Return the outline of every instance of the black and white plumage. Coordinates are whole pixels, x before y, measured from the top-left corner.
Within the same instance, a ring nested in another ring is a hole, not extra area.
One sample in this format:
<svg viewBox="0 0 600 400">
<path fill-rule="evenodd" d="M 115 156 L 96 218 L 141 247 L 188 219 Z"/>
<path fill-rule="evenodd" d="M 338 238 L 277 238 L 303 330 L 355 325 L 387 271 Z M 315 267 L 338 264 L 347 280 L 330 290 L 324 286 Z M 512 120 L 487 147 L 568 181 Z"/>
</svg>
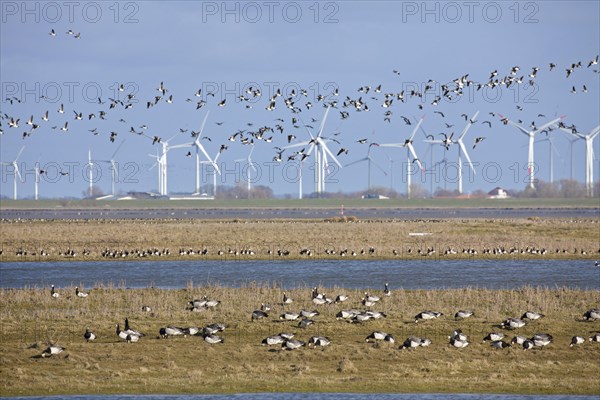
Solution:
<svg viewBox="0 0 600 400">
<path fill-rule="evenodd" d="M 296 320 L 300 317 L 300 313 L 286 312 L 284 313 L 282 313 L 279 317 L 280 320 L 291 321 Z"/>
<path fill-rule="evenodd" d="M 526 325 L 526 322 L 519 318 L 508 318 L 508 319 L 504 321 L 501 323 L 501 327 L 505 329 L 515 329 L 523 327 Z"/>
<path fill-rule="evenodd" d="M 182 328 L 172 326 L 169 326 L 161 328 L 160 327 L 159 334 L 162 338 L 167 338 L 171 336 L 183 336 L 184 334 L 184 329 Z"/>
<path fill-rule="evenodd" d="M 204 341 L 210 344 L 213 344 L 224 343 L 224 339 L 220 336 L 213 334 L 209 334 L 211 335 L 204 335 Z"/>
<path fill-rule="evenodd" d="M 51 297 L 56 298 L 60 297 L 60 294 L 59 293 L 55 291 L 55 286 L 53 285 L 51 285 Z"/>
<path fill-rule="evenodd" d="M 140 337 L 146 336 L 144 334 L 138 331 L 131 328 L 129 322 L 128 318 L 125 318 L 125 322 L 124 329 L 125 333 L 134 335 Z"/>
<path fill-rule="evenodd" d="M 62 353 L 65 349 L 64 347 L 57 345 L 50 344 L 41 354 L 41 358 L 45 358 Z"/>
<path fill-rule="evenodd" d="M 512 345 L 502 340 L 499 340 L 491 342 L 491 347 L 497 349 L 501 349 L 508 348 L 512 347 L 510 346 Z"/>
<path fill-rule="evenodd" d="M 286 339 L 282 344 L 282 349 L 289 350 L 293 350 L 298 349 L 301 347 L 305 346 L 305 343 L 301 341 L 294 339 Z"/>
<path fill-rule="evenodd" d="M 396 342 L 393 336 L 385 332 L 379 331 L 374 331 L 365 338 L 366 343 L 367 342 L 374 341 L 386 341 L 392 343 Z"/>
<path fill-rule="evenodd" d="M 312 344 L 315 347 L 324 347 L 329 346 L 331 342 L 329 338 L 324 336 L 313 336 L 309 338 L 308 343 L 307 341 L 309 348 Z"/>
<path fill-rule="evenodd" d="M 552 344 L 551 343 L 553 339 L 552 335 L 544 333 L 539 333 L 535 335 L 530 339 L 534 346 L 539 347 L 544 347 L 550 344 Z"/>
<path fill-rule="evenodd" d="M 468 341 L 464 341 L 453 338 L 451 338 L 450 341 L 450 345 L 457 348 L 463 348 L 468 346 L 469 344 L 469 342 Z"/>
<path fill-rule="evenodd" d="M 594 321 L 600 319 L 600 309 L 593 309 L 586 311 L 583 316 L 583 319 L 587 321 Z"/>
<path fill-rule="evenodd" d="M 537 320 L 544 317 L 544 314 L 539 313 L 532 311 L 526 311 L 521 317 L 521 319 Z"/>
<path fill-rule="evenodd" d="M 94 341 L 96 339 L 96 335 L 92 332 L 91 332 L 89 328 L 86 328 L 86 330 L 84 334 L 83 335 L 84 339 L 88 342 Z"/>
<path fill-rule="evenodd" d="M 423 321 L 429 320 L 436 319 L 443 315 L 443 313 L 434 311 L 423 311 L 415 316 L 415 323 L 419 323 L 419 320 L 425 320 Z"/>
<path fill-rule="evenodd" d="M 463 333 L 461 329 L 457 329 L 453 331 L 449 337 L 449 339 L 453 339 L 465 342 L 469 340 L 468 339 L 467 335 Z"/>
<path fill-rule="evenodd" d="M 455 319 L 460 320 L 467 318 L 468 318 L 474 315 L 474 312 L 471 310 L 459 310 L 455 315 Z"/>
<path fill-rule="evenodd" d="M 287 296 L 286 292 L 283 293 L 282 303 L 285 305 L 287 305 L 293 303 L 293 299 Z"/>
<path fill-rule="evenodd" d="M 260 310 L 254 310 L 251 315 L 251 320 L 257 320 L 265 318 L 268 318 L 268 313 L 264 311 Z"/>
<path fill-rule="evenodd" d="M 344 294 L 339 294 L 341 295 L 337 295 L 334 302 L 337 303 L 344 302 L 348 300 L 349 298 L 348 296 Z"/>
<path fill-rule="evenodd" d="M 427 339 L 423 339 L 415 336 L 410 336 L 404 341 L 402 346 L 399 348 L 404 349 L 411 348 L 413 349 L 419 347 L 425 347 L 431 344 L 431 340 Z"/>
<path fill-rule="evenodd" d="M 261 343 L 263 345 L 269 345 L 269 346 L 278 344 L 282 344 L 286 339 L 285 339 L 280 335 L 274 335 L 264 338 Z"/>
<path fill-rule="evenodd" d="M 514 336 L 511 341 L 512 345 L 513 344 L 523 345 L 524 342 L 528 340 L 528 338 L 527 337 L 518 335 L 519 336 Z"/>
<path fill-rule="evenodd" d="M 504 334 L 499 332 L 491 332 L 483 338 L 483 342 L 490 341 L 492 341 L 493 342 L 502 340 L 504 338 Z"/>
<path fill-rule="evenodd" d="M 573 336 L 571 340 L 570 347 L 574 347 L 573 346 L 585 343 L 585 338 L 584 338 L 580 336 Z"/>
<path fill-rule="evenodd" d="M 391 292 L 389 288 L 389 284 L 386 282 L 384 285 L 384 293 L 383 291 L 384 296 L 388 297 L 391 296 Z"/>
<path fill-rule="evenodd" d="M 144 307 L 143 305 L 141 309 L 142 311 L 143 312 L 151 312 L 153 311 L 151 307 L 146 305 L 144 305 Z"/>
<path fill-rule="evenodd" d="M 84 298 L 88 297 L 88 293 L 87 293 L 80 291 L 78 287 L 75 288 L 76 296 L 80 298 Z"/>
<path fill-rule="evenodd" d="M 591 336 L 590 335 L 589 341 L 592 342 L 600 342 L 600 332 L 596 332 L 596 333 Z"/>
<path fill-rule="evenodd" d="M 304 329 L 305 329 L 311 325 L 312 325 L 316 322 L 313 320 L 308 318 L 304 318 L 298 323 L 298 327 Z"/>
</svg>

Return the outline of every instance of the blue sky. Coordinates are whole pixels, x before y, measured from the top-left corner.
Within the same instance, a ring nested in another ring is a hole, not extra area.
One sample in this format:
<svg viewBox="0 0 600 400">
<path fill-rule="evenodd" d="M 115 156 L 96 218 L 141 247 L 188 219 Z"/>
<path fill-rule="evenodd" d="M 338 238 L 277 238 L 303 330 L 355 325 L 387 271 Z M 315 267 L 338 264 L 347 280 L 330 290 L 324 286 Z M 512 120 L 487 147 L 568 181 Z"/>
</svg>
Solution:
<svg viewBox="0 0 600 400">
<path fill-rule="evenodd" d="M 296 193 L 299 187 L 285 162 L 291 151 L 285 151 L 281 165 L 271 166 L 275 146 L 287 146 L 287 134 L 294 134 L 299 142 L 307 137 L 305 129 L 292 127 L 292 116 L 317 128 L 325 110 L 317 95 L 340 102 L 327 119 L 323 136 L 335 135 L 339 143 L 330 143 L 330 150 L 349 149 L 337 159 L 344 165 L 365 156 L 369 145 L 356 143 L 359 138 L 378 143 L 404 142 L 413 128 L 404 124 L 401 115 L 413 119 L 425 115 L 422 130 L 437 137 L 462 130 L 465 124 L 461 114 L 481 113 L 464 140 L 476 165 L 475 176 L 464 174 L 464 192 L 496 187 L 524 189 L 527 156 L 526 137 L 510 126 L 504 126 L 488 112 L 499 113 L 529 126 L 533 120 L 538 126 L 557 115 L 566 115 L 565 123 L 587 133 L 600 123 L 600 82 L 599 65 L 586 66 L 600 51 L 600 1 L 469 2 L 353 1 L 323 2 L 271 2 L 153 1 L 111 2 L 28 2 L 2 1 L 0 35 L 1 112 L 20 121 L 18 128 L 9 128 L 7 119 L 2 120 L 0 159 L 10 163 L 24 144 L 25 149 L 18 161 L 24 181 L 18 184 L 19 198 L 33 196 L 33 168 L 37 161 L 52 174 L 40 180 L 41 197 L 80 196 L 88 186 L 86 169 L 89 148 L 95 160 L 107 160 L 125 138 L 116 158 L 120 173 L 117 191 L 157 191 L 157 172 L 149 155 L 159 148 L 148 139 L 128 132 L 147 124 L 147 134 L 167 139 L 187 128 L 169 144 L 190 142 L 190 130 L 198 130 L 207 111 L 211 111 L 204 133 L 213 140 L 202 142 L 213 157 L 223 143 L 230 147 L 220 155 L 219 165 L 229 173 L 219 177 L 219 184 L 234 185 L 236 180 L 245 179 L 236 160 L 247 156 L 250 147 L 226 139 L 240 129 L 249 131 L 279 123 L 276 118 L 283 119 L 284 133 L 272 132 L 273 142 L 256 141 L 253 158 L 262 174 L 255 184 L 270 185 L 277 194 Z M 466 74 L 475 82 L 487 83 L 491 72 L 498 69 L 498 78 L 508 75 L 515 64 L 521 67 L 516 76 L 525 75 L 523 84 L 492 91 L 470 90 L 452 103 L 444 99 L 436 106 L 430 105 L 436 94 L 393 102 L 391 122 L 384 121 L 383 94 L 424 87 L 430 78 L 442 85 Z M 372 185 L 390 187 L 390 158 L 394 160 L 393 187 L 405 192 L 405 150 L 373 148 L 371 154 L 389 174 L 372 169 Z M 175 149 L 168 152 L 169 193 L 194 191 L 194 159 L 186 156 L 187 150 Z M 366 165 L 360 164 L 332 170 L 327 182 L 327 191 L 354 191 L 367 188 Z M 552 132 L 555 145 L 554 180 L 570 177 L 570 146 L 566 134 Z M 274 89 L 307 89 L 307 98 L 297 94 L 295 102 L 304 111 L 294 115 L 278 97 L 275 111 L 264 110 Z M 455 168 L 448 168 L 445 179 L 440 168 L 435 174 L 416 173 L 411 179 L 427 188 L 456 188 Z M 424 132 L 419 130 L 413 145 L 426 167 L 443 159 L 443 147 L 424 144 Z M 534 146 L 539 179 L 549 180 L 548 143 Z M 573 145 L 574 178 L 584 181 L 584 143 L 580 140 Z M 0 195 L 12 196 L 13 166 L 1 166 Z M 146 109 L 145 102 L 155 97 L 161 80 L 174 98 L 171 105 L 162 100 L 154 108 Z M 96 186 L 109 193 L 111 181 L 109 165 L 97 163 Z M 132 91 L 136 95 L 131 109 L 109 109 L 109 97 L 122 99 Z M 346 97 L 366 100 L 370 112 L 358 112 L 340 106 Z M 250 85 L 263 93 L 250 103 L 238 101 L 237 96 Z M 313 190 L 309 158 L 304 171 L 304 192 Z M 196 111 L 194 93 L 202 87 L 206 106 Z M 23 140 L 30 114 L 40 127 Z M 382 84 L 382 93 L 358 93 L 357 88 Z M 107 110 L 106 120 L 87 120 L 87 114 Z M 526 85 L 533 66 L 540 67 L 533 87 Z M 579 61 L 583 63 L 568 79 L 564 69 Z M 457 162 L 456 145 L 445 154 L 449 162 Z M 50 129 L 69 121 L 69 132 Z M 482 136 L 487 138 L 472 150 L 473 139 Z M 82 35 L 79 40 L 65 33 L 70 29 Z M 84 114 L 83 121 L 75 120 L 73 110 Z M 595 155 L 600 155 L 599 139 L 594 142 Z M 342 121 L 340 111 L 349 111 L 350 117 Z M 58 169 L 72 172 L 67 176 L 57 176 Z M 110 131 L 118 133 L 114 143 L 109 141 Z M 204 173 L 202 186 L 213 180 Z M 106 104 L 94 103 L 98 93 Z M 118 84 L 125 84 L 125 92 L 117 91 Z M 49 122 L 40 118 L 48 109 Z M 309 100 L 314 106 L 308 111 L 304 105 Z M 62 102 L 65 114 L 56 112 Z M 340 96 L 330 95 L 337 86 Z M 216 104 L 226 98 L 225 108 Z M 558 66 L 549 72 L 550 61 Z M 488 119 L 493 127 L 481 124 Z"/>
</svg>

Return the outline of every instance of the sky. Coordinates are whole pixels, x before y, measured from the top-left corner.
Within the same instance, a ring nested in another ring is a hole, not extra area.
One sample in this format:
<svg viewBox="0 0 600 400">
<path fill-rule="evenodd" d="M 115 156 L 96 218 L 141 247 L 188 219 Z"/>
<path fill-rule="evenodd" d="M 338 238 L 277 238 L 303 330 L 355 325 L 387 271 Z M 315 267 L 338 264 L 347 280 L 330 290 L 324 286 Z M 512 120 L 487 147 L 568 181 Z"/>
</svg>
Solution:
<svg viewBox="0 0 600 400">
<path fill-rule="evenodd" d="M 45 172 L 39 182 L 40 198 L 80 197 L 89 187 L 89 152 L 93 162 L 93 184 L 107 194 L 111 189 L 111 157 L 116 164 L 116 192 L 159 190 L 154 155 L 163 150 L 160 143 L 152 144 L 154 135 L 171 146 L 192 142 L 191 131 L 198 131 L 208 112 L 202 143 L 213 159 L 223 144 L 229 147 L 219 155 L 217 185 L 247 184 L 247 158 L 252 147 L 239 140 L 265 126 L 273 129 L 262 136 L 272 141 L 254 139 L 252 184 L 270 186 L 277 195 L 298 193 L 298 160 L 286 161 L 298 148 L 284 150 L 281 163 L 272 162 L 277 149 L 308 139 L 307 128 L 317 135 L 327 104 L 337 100 L 337 107 L 331 108 L 322 133 L 331 151 L 348 150 L 337 157 L 342 169 L 330 161 L 326 176 L 326 190 L 350 192 L 367 189 L 367 162 L 345 166 L 366 156 L 368 149 L 375 164 L 371 169 L 371 186 L 392 187 L 403 194 L 407 190 L 407 149 L 368 145 L 403 142 L 410 137 L 418 119 L 425 117 L 412 142 L 423 169 L 411 168 L 411 181 L 429 189 L 457 189 L 458 146 L 431 145 L 423 141 L 428 133 L 438 140 L 454 132 L 454 140 L 467 125 L 463 115 L 479 114 L 464 139 L 475 172 L 463 165 L 463 192 L 488 191 L 498 186 L 510 189 L 524 189 L 527 181 L 527 137 L 514 127 L 500 123 L 500 116 L 538 126 L 563 115 L 563 122 L 585 134 L 600 124 L 600 65 L 587 66 L 600 52 L 600 1 L 448 2 L 376 1 L 219 1 L 41 2 L 0 1 L 0 65 L 2 129 L 0 148 L 1 169 L 0 196 L 13 197 L 14 168 L 12 162 L 23 147 L 17 162 L 22 178 L 17 181 L 18 198 L 33 197 L 36 162 Z M 549 133 L 554 145 L 553 160 L 554 181 L 572 178 L 584 182 L 585 142 L 556 130 Z M 168 150 L 168 193 L 192 193 L 195 188 L 195 158 L 186 156 L 190 147 Z M 534 144 L 536 178 L 550 181 L 549 145 L 548 141 Z M 441 87 L 466 74 L 473 84 L 462 89 L 464 94 L 432 104 Z M 476 83 L 487 83 L 493 70 L 497 80 L 509 75 L 513 66 L 520 66 L 514 77 L 524 76 L 522 84 L 477 90 Z M 314 153 L 303 163 L 303 190 L 306 195 L 314 190 Z M 201 189 L 208 192 L 212 186 L 211 168 L 203 164 Z M 385 94 L 405 90 L 405 99 L 384 107 Z M 347 97 L 367 103 L 369 112 L 342 106 Z M 161 82 L 168 91 L 153 108 L 146 108 L 146 102 L 154 100 Z M 278 88 L 282 93 L 272 111 L 266 109 Z M 581 60 L 581 65 L 567 79 L 565 69 Z M 284 98 L 293 97 L 296 113 L 285 106 Z M 595 156 L 600 155 L 600 139 L 594 141 Z M 245 91 L 250 87 L 261 92 L 258 97 Z M 597 180 L 600 175 L 598 158 L 594 159 Z M 123 101 L 110 110 L 111 98 Z M 227 139 L 240 130 L 246 130 L 233 141 Z M 34 131 L 25 123 L 33 114 Z M 20 119 L 17 127 L 9 127 L 10 119 Z M 412 89 L 422 93 L 422 97 L 408 95 Z M 472 149 L 476 136 L 485 138 Z M 98 117 L 100 110 L 107 111 L 104 121 Z M 386 110 L 392 112 L 389 121 L 384 120 Z M 357 89 L 370 85 L 368 94 Z M 549 137 L 540 132 L 535 141 Z M 131 127 L 147 136 L 130 133 Z M 527 76 L 538 66 L 535 78 Z M 423 93 L 429 81 L 433 88 Z M 207 104 L 196 109 L 198 100 Z M 49 121 L 41 120 L 47 110 Z M 67 121 L 68 131 L 60 130 Z M 57 112 L 62 103 L 65 113 Z"/>
</svg>

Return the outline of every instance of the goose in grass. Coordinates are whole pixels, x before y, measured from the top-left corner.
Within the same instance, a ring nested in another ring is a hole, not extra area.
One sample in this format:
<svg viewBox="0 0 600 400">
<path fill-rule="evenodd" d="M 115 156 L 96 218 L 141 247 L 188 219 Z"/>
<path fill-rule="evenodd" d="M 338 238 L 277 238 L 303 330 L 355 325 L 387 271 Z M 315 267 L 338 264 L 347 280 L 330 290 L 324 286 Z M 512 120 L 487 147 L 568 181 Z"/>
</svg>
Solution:
<svg viewBox="0 0 600 400">
<path fill-rule="evenodd" d="M 219 300 L 209 299 L 205 296 L 203 300 L 205 300 L 204 307 L 207 308 L 213 308 L 220 304 L 221 303 Z"/>
<path fill-rule="evenodd" d="M 188 303 L 191 309 L 198 308 L 196 309 L 204 308 L 206 304 L 206 300 L 204 299 L 195 299 L 197 300 L 193 300 Z"/>
<path fill-rule="evenodd" d="M 352 317 L 351 320 L 354 323 L 360 323 L 365 322 L 373 318 L 371 314 L 364 312 L 359 312 Z"/>
<path fill-rule="evenodd" d="M 425 320 L 423 321 L 429 320 L 436 319 L 443 315 L 443 313 L 434 311 L 423 311 L 415 316 L 415 323 L 419 323 L 419 320 Z"/>
<path fill-rule="evenodd" d="M 344 294 L 339 294 L 341 295 L 337 295 L 334 301 L 335 303 L 339 303 L 347 301 L 349 298 L 348 296 Z"/>
<path fill-rule="evenodd" d="M 128 318 L 126 317 L 124 323 L 125 321 L 124 330 L 126 334 L 129 334 L 134 335 L 139 337 L 143 337 L 146 336 L 142 333 L 138 331 L 131 328 L 129 322 Z"/>
<path fill-rule="evenodd" d="M 570 347 L 571 347 L 585 343 L 585 338 L 584 338 L 580 336 L 573 336 L 571 340 Z"/>
<path fill-rule="evenodd" d="M 468 341 L 464 341 L 453 338 L 451 338 L 450 341 L 450 345 L 457 348 L 463 348 L 468 346 L 469 344 L 469 342 Z"/>
<path fill-rule="evenodd" d="M 589 339 L 589 341 L 594 342 L 600 342 L 600 332 L 596 332 L 596 333 L 592 335 Z"/>
<path fill-rule="evenodd" d="M 204 341 L 210 344 L 213 344 L 224 343 L 224 339 L 221 337 L 217 335 L 213 334 L 208 334 L 210 335 L 204 335 Z"/>
<path fill-rule="evenodd" d="M 518 335 L 519 336 L 514 336 L 511 341 L 512 345 L 513 344 L 523 345 L 524 342 L 528 340 L 528 338 L 527 337 Z"/>
<path fill-rule="evenodd" d="M 86 330 L 84 334 L 83 335 L 84 339 L 88 342 L 94 341 L 96 339 L 96 335 L 92 332 L 91 332 L 89 328 L 86 328 Z"/>
<path fill-rule="evenodd" d="M 188 327 L 182 329 L 185 337 L 186 336 L 188 335 L 191 336 L 196 336 L 200 334 L 200 332 L 199 328 L 195 327 Z"/>
<path fill-rule="evenodd" d="M 502 340 L 499 340 L 491 342 L 491 347 L 497 349 L 501 349 L 508 348 L 512 347 L 510 346 L 512 345 Z"/>
<path fill-rule="evenodd" d="M 432 342 L 428 339 L 422 339 L 418 337 L 414 336 L 410 336 L 404 341 L 402 347 L 401 345 L 400 349 L 412 349 L 423 346 L 423 345 L 427 346 Z"/>
<path fill-rule="evenodd" d="M 314 297 L 312 298 L 312 302 L 316 305 L 320 305 L 327 304 L 327 299 L 324 294 L 323 297 Z M 319 296 L 321 296 L 320 294 Z"/>
<path fill-rule="evenodd" d="M 384 285 L 384 293 L 383 291 L 384 296 L 388 297 L 391 296 L 391 292 L 389 288 L 389 284 L 386 282 Z"/>
<path fill-rule="evenodd" d="M 219 332 L 220 332 L 224 331 L 227 326 L 224 324 L 218 323 L 215 323 L 208 325 L 203 328 L 203 334 L 206 335 L 213 335 Z"/>
<path fill-rule="evenodd" d="M 291 321 L 296 320 L 299 318 L 300 314 L 296 313 L 289 312 L 285 312 L 280 315 L 279 318 L 281 320 Z"/>
<path fill-rule="evenodd" d="M 490 341 L 492 341 L 493 342 L 502 340 L 504 338 L 504 334 L 499 332 L 492 332 L 483 338 L 483 342 Z"/>
<path fill-rule="evenodd" d="M 600 309 L 593 309 L 586 311 L 583 316 L 583 319 L 587 321 L 594 321 L 600 319 Z"/>
<path fill-rule="evenodd" d="M 167 338 L 170 336 L 180 336 L 184 335 L 184 330 L 181 328 L 176 327 L 172 326 L 168 326 L 166 327 L 160 328 L 159 333 L 159 335 L 163 338 Z"/>
<path fill-rule="evenodd" d="M 307 318 L 312 318 L 319 315 L 321 314 L 318 311 L 314 310 L 313 311 L 307 310 L 301 310 L 300 313 L 301 316 Z"/>
<path fill-rule="evenodd" d="M 526 311 L 521 317 L 522 321 L 524 319 L 532 320 L 530 321 L 537 320 L 544 317 L 546 315 L 532 311 Z"/>
<path fill-rule="evenodd" d="M 294 339 L 286 339 L 282 344 L 282 349 L 289 350 L 294 350 L 299 348 L 305 346 L 305 343 L 301 341 Z"/>
<path fill-rule="evenodd" d="M 55 286 L 53 285 L 51 285 L 51 297 L 56 298 L 60 297 L 60 294 L 59 293 L 55 291 Z"/>
<path fill-rule="evenodd" d="M 311 325 L 312 325 L 316 322 L 315 321 L 307 318 L 303 318 L 298 324 L 298 327 L 304 329 L 305 329 Z"/>
<path fill-rule="evenodd" d="M 132 333 L 129 333 L 120 329 L 120 326 L 117 322 L 116 327 L 116 333 L 119 338 L 128 342 L 135 342 L 139 341 L 140 336 Z"/>
<path fill-rule="evenodd" d="M 351 319 L 355 317 L 356 315 L 360 313 L 360 311 L 355 309 L 351 309 L 349 310 L 343 310 L 339 311 L 336 315 L 336 319 Z"/>
<path fill-rule="evenodd" d="M 531 340 L 527 339 L 522 344 L 522 346 L 525 352 L 526 351 L 532 349 L 534 347 L 534 343 Z"/>
<path fill-rule="evenodd" d="M 143 305 L 141 309 L 142 311 L 143 312 L 151 312 L 153 311 L 151 307 L 146 305 L 144 307 Z"/>
<path fill-rule="evenodd" d="M 293 299 L 289 298 L 286 293 L 284 291 L 282 301 L 283 305 L 287 305 L 293 303 Z"/>
<path fill-rule="evenodd" d="M 377 304 L 375 303 L 377 302 L 372 301 L 365 297 L 364 297 L 361 299 L 361 303 L 366 307 L 371 307 Z"/>
<path fill-rule="evenodd" d="M 266 318 L 268 318 L 268 313 L 264 311 L 260 310 L 254 310 L 251 315 L 251 319 L 252 321 L 261 319 Z"/>
<path fill-rule="evenodd" d="M 380 297 L 371 295 L 367 292 L 365 292 L 364 297 L 364 298 L 366 301 L 375 303 L 379 301 L 380 301 Z"/>
<path fill-rule="evenodd" d="M 383 313 L 385 312 L 375 311 L 370 310 L 365 312 L 365 314 L 369 316 L 373 319 L 376 319 L 387 318 L 387 314 Z"/>
<path fill-rule="evenodd" d="M 391 335 L 381 331 L 374 331 L 365 338 L 366 343 L 367 342 L 376 341 L 384 341 L 388 342 L 393 343 L 395 342 L 395 338 Z"/>
<path fill-rule="evenodd" d="M 285 339 L 280 335 L 271 335 L 273 336 L 269 336 L 262 340 L 261 344 L 263 345 L 267 345 L 271 346 L 272 345 L 282 344 L 286 339 Z"/>
<path fill-rule="evenodd" d="M 463 333 L 461 329 L 455 329 L 448 338 L 451 339 L 452 339 L 465 342 L 468 341 L 467 335 Z"/>
<path fill-rule="evenodd" d="M 523 327 L 526 325 L 526 322 L 519 318 L 508 318 L 508 319 L 504 321 L 501 323 L 501 327 L 505 329 L 515 329 Z"/>
<path fill-rule="evenodd" d="M 260 310 L 268 313 L 269 311 L 270 313 L 271 309 L 270 305 L 263 303 L 261 303 L 261 306 Z"/>
<path fill-rule="evenodd" d="M 75 287 L 75 292 L 77 297 L 84 298 L 88 297 L 88 293 L 87 293 L 80 291 L 78 287 Z"/>
<path fill-rule="evenodd" d="M 50 357 L 54 355 L 57 355 L 63 352 L 66 349 L 63 347 L 58 345 L 54 345 L 50 344 L 41 354 L 41 357 L 44 358 Z"/>
<path fill-rule="evenodd" d="M 308 342 L 308 346 L 314 345 L 314 347 L 325 347 L 330 345 L 330 339 L 324 336 L 313 336 L 309 338 Z"/>
<path fill-rule="evenodd" d="M 474 312 L 470 310 L 460 310 L 456 312 L 455 317 L 456 320 L 461 320 L 467 318 L 468 318 L 474 315 Z"/>
<path fill-rule="evenodd" d="M 536 347 L 542 347 L 542 348 L 550 344 L 552 344 L 551 343 L 553 339 L 552 335 L 544 333 L 539 333 L 535 335 L 530 339 Z"/>
</svg>

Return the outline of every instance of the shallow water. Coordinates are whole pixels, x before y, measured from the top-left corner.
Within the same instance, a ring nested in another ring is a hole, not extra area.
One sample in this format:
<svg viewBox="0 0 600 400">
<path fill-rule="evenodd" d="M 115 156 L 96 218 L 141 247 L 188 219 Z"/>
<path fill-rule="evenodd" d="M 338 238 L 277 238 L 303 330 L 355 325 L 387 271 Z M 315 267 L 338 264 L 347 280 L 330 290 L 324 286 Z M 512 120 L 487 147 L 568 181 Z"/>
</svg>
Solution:
<svg viewBox="0 0 600 400">
<path fill-rule="evenodd" d="M 461 399 L 474 400 L 484 399 L 489 400 L 590 400 L 596 400 L 597 396 L 547 395 L 514 395 L 482 394 L 360 394 L 338 393 L 253 393 L 251 394 L 213 395 L 118 395 L 95 396 L 93 395 L 71 396 L 21 397 L 14 399 L 33 400 L 53 400 L 65 398 L 72 400 L 118 400 L 138 398 L 145 400 L 227 400 L 231 399 L 236 400 L 240 399 L 257 400 L 362 400 L 393 400 L 397 399 L 402 400 L 414 399 L 419 400 L 457 400 Z"/>
<path fill-rule="evenodd" d="M 590 260 L 415 260 L 407 261 L 385 260 L 346 260 L 253 261 L 205 261 L 199 260 L 177 261 L 154 261 L 30 262 L 0 263 L 0 288 L 40 287 L 54 284 L 58 287 L 62 286 L 77 285 L 89 288 L 102 284 L 138 288 L 153 287 L 171 289 L 187 287 L 189 283 L 200 285 L 210 283 L 230 287 L 241 287 L 255 282 L 259 284 L 275 283 L 285 288 L 311 287 L 317 285 L 324 287 L 343 287 L 351 289 L 381 289 L 384 282 L 389 282 L 390 288 L 419 289 L 439 289 L 473 287 L 493 289 L 510 289 L 528 286 L 564 287 L 586 289 L 600 289 L 600 269 Z"/>
</svg>

